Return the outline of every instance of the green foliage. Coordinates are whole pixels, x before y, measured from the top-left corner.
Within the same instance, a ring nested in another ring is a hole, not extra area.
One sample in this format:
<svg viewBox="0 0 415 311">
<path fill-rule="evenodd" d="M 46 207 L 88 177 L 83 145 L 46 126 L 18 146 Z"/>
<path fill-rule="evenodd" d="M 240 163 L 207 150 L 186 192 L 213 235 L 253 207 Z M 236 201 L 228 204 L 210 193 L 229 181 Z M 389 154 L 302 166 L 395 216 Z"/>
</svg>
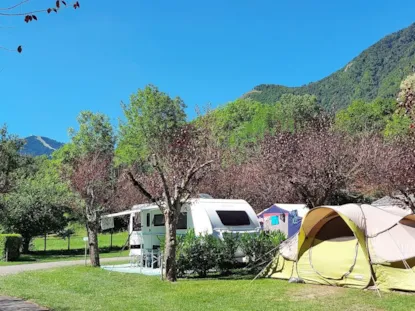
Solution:
<svg viewBox="0 0 415 311">
<path fill-rule="evenodd" d="M 122 105 L 125 121 L 120 121 L 120 140 L 116 152 L 118 163 L 125 163 L 130 164 L 140 159 L 144 159 L 148 156 L 150 148 L 157 148 L 164 140 L 168 136 L 186 123 L 185 104 L 180 97 L 172 98 L 164 92 L 159 91 L 157 87 L 149 85 L 143 89 L 132 95 L 130 99 L 130 103 L 126 105 Z"/>
<path fill-rule="evenodd" d="M 253 145 L 263 139 L 266 134 L 273 134 L 277 131 L 291 131 L 300 130 L 306 127 L 307 123 L 317 117 L 321 110 L 317 103 L 316 96 L 306 95 L 299 96 L 290 94 L 284 94 L 281 98 L 279 102 L 271 105 L 262 103 L 248 99 L 239 99 L 211 112 L 209 116 L 214 124 L 214 133 L 221 145 L 230 148 L 244 148 L 248 146 Z"/>
<path fill-rule="evenodd" d="M 229 274 L 230 270 L 234 268 L 237 264 L 235 257 L 237 251 L 240 244 L 240 235 L 231 233 L 227 233 L 225 232 L 222 237 L 217 246 L 218 248 L 217 266 L 218 270 L 223 274 Z"/>
<path fill-rule="evenodd" d="M 387 121 L 386 126 L 383 132 L 384 137 L 389 140 L 403 138 L 408 137 L 410 133 L 410 127 L 412 122 L 409 116 L 408 116 L 401 112 L 396 112 L 398 113 L 393 114 L 389 120 Z"/>
<path fill-rule="evenodd" d="M 22 239 L 21 235 L 17 234 L 0 234 L 0 261 L 11 261 L 15 261 L 19 259 L 20 255 L 20 248 L 22 243 Z"/>
<path fill-rule="evenodd" d="M 216 266 L 217 262 L 217 253 L 219 240 L 211 235 L 196 236 L 193 230 L 189 230 L 186 234 L 178 238 L 178 246 L 176 252 L 176 262 L 178 275 L 183 276 L 188 270 L 192 270 L 200 276 L 205 277 L 208 271 Z"/>
<path fill-rule="evenodd" d="M 269 232 L 262 231 L 258 234 L 241 234 L 241 241 L 240 245 L 245 255 L 249 257 L 249 262 L 255 262 L 259 263 L 264 262 L 269 262 L 275 254 L 275 249 L 279 246 L 281 242 L 285 240 L 285 235 L 279 231 L 275 231 Z"/>
<path fill-rule="evenodd" d="M 60 231 L 67 225 L 67 219 L 64 214 L 68 210 L 67 206 L 74 201 L 74 197 L 68 186 L 60 180 L 57 172 L 49 165 L 50 161 L 39 157 L 36 161 L 36 168 L 30 167 L 26 168 L 31 170 L 28 172 L 22 169 L 13 191 L 7 194 L 1 198 L 1 202 L 4 207 L 2 211 L 2 216 L 0 221 L 6 231 L 19 233 L 23 238 L 24 251 L 27 251 L 31 239 L 35 236 Z M 30 171 L 35 169 L 35 172 Z"/>
<path fill-rule="evenodd" d="M 320 105 L 325 108 L 329 109 L 333 108 L 337 110 L 346 107 L 354 100 L 361 99 L 367 103 L 378 97 L 385 98 L 395 98 L 399 90 L 400 83 L 408 74 L 412 72 L 412 66 L 415 61 L 415 23 L 409 27 L 387 36 L 363 52 L 344 67 L 331 75 L 319 81 L 299 87 L 287 87 L 279 85 L 269 85 L 263 84 L 255 87 L 253 91 L 245 94 L 245 98 L 250 98 L 256 101 L 270 104 L 279 101 L 282 95 L 287 93 L 299 95 L 310 94 L 317 96 Z"/>
<path fill-rule="evenodd" d="M 23 146 L 23 141 L 16 136 L 9 134 L 6 125 L 0 128 L 0 194 L 8 192 L 12 189 L 15 177 L 15 171 L 22 166 L 23 158 L 20 154 L 20 151 Z"/>
<path fill-rule="evenodd" d="M 279 131 L 284 131 L 293 132 L 304 129 L 307 125 L 307 123 L 315 119 L 321 112 L 321 110 L 317 103 L 317 98 L 313 95 L 309 95 L 307 94 L 303 95 L 283 94 L 275 106 L 275 112 L 274 121 Z"/>
<path fill-rule="evenodd" d="M 390 116 L 396 109 L 396 102 L 392 99 L 377 99 L 369 103 L 365 103 L 363 100 L 354 100 L 351 105 L 344 109 L 337 112 L 335 119 L 335 127 L 336 129 L 347 133 L 353 135 L 365 132 L 368 133 L 379 133 L 383 131 L 390 118 Z"/>
<path fill-rule="evenodd" d="M 178 243 L 176 257 L 178 273 L 181 276 L 185 275 L 186 271 L 193 271 L 201 277 L 205 277 L 210 269 L 215 269 L 223 274 L 229 274 L 231 269 L 237 268 L 238 264 L 235 255 L 240 248 L 248 257 L 251 261 L 262 260 L 270 260 L 275 252 L 271 252 L 286 238 L 281 232 L 274 232 L 268 233 L 262 232 L 258 234 L 240 234 L 224 233 L 221 239 L 217 238 L 212 235 L 204 235 L 196 236 L 193 230 L 189 230 L 186 235 L 178 237 Z"/>
<path fill-rule="evenodd" d="M 214 134 L 218 139 L 220 144 L 225 146 L 232 147 L 244 146 L 249 143 L 253 143 L 264 136 L 265 133 L 273 128 L 272 120 L 272 116 L 274 112 L 274 107 L 250 100 L 243 100 L 239 99 L 211 112 L 209 116 L 214 124 Z"/>
<path fill-rule="evenodd" d="M 112 153 L 116 142 L 116 138 L 108 116 L 100 113 L 94 113 L 90 111 L 82 111 L 77 118 L 79 125 L 78 131 L 71 128 L 69 132 L 71 139 L 71 143 L 57 154 L 69 156 L 70 155 L 81 156 L 99 151 L 101 153 Z"/>
</svg>

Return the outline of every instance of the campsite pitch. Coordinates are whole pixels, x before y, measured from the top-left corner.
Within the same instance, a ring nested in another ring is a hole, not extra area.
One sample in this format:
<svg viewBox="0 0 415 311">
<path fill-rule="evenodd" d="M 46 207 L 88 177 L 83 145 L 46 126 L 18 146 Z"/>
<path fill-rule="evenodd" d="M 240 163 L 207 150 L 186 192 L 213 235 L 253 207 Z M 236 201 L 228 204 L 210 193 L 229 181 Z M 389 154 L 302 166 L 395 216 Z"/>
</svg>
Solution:
<svg viewBox="0 0 415 311">
<path fill-rule="evenodd" d="M 112 272 L 99 269 L 78 266 L 24 273 L 8 276 L 0 280 L 0 294 L 22 298 L 57 311 L 82 310 L 132 310 L 167 310 L 171 311 L 180 310 L 266 310 L 373 310 L 415 310 L 415 295 L 396 293 L 383 293 L 381 299 L 377 296 L 376 292 L 300 284 L 291 284 L 284 281 L 269 279 L 261 279 L 252 283 L 251 280 L 229 280 L 213 279 L 181 280 L 175 284 L 160 281 L 158 277 Z"/>
</svg>

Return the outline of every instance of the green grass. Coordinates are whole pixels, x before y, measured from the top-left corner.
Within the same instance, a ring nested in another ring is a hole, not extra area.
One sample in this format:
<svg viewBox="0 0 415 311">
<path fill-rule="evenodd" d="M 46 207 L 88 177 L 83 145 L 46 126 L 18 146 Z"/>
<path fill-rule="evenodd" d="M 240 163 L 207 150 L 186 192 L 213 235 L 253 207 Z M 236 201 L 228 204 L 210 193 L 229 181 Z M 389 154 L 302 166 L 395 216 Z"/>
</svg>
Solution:
<svg viewBox="0 0 415 311">
<path fill-rule="evenodd" d="M 68 252 L 68 241 L 54 235 L 47 236 L 47 251 L 44 253 L 44 238 L 40 237 L 33 240 L 33 249 L 31 253 L 21 255 L 18 261 L 10 262 L 0 262 L 0 266 L 5 266 L 43 262 L 66 260 L 75 260 L 84 258 L 84 249 L 85 245 L 83 239 L 86 235 L 86 230 L 77 225 L 75 234 L 70 238 L 70 249 Z M 98 235 L 98 243 L 101 250 L 100 257 L 103 258 L 128 256 L 128 251 L 119 252 L 126 242 L 128 237 L 128 232 L 113 233 L 113 249 L 109 250 L 111 237 L 109 233 L 103 233 Z"/>
<path fill-rule="evenodd" d="M 150 310 L 154 311 L 161 310 L 166 311 L 185 310 L 262 310 L 359 310 L 415 310 L 415 295 L 395 293 L 384 293 L 380 299 L 375 292 L 299 284 L 290 284 L 285 281 L 266 279 L 258 280 L 252 283 L 248 280 L 222 280 L 218 279 L 192 280 L 182 280 L 175 284 L 160 281 L 158 277 L 151 277 L 134 274 L 113 273 L 104 270 L 78 266 L 58 269 L 24 273 L 6 277 L 0 280 L 0 294 L 24 298 L 58 311 L 77 310 Z"/>
<path fill-rule="evenodd" d="M 41 252 L 31 254 L 25 254 L 21 255 L 18 261 L 10 262 L 0 262 L 0 266 L 6 266 L 26 264 L 46 262 L 60 261 L 75 260 L 80 260 L 84 259 L 84 255 L 63 254 L 49 253 L 44 254 Z M 125 250 L 121 252 L 120 250 L 116 250 L 109 252 L 100 252 L 100 258 L 124 257 L 128 256 L 130 250 Z M 88 257 L 89 260 L 89 254 Z"/>
<path fill-rule="evenodd" d="M 47 242 L 46 244 L 47 250 L 68 250 L 68 240 L 65 240 L 57 236 L 51 235 L 47 237 Z M 83 241 L 83 237 L 86 237 L 86 230 L 78 228 L 75 234 L 71 236 L 70 241 L 70 249 L 83 249 L 85 246 L 85 242 Z M 113 233 L 113 246 L 118 247 L 122 247 L 126 243 L 128 236 L 128 232 Z M 103 233 L 98 235 L 98 243 L 100 247 L 110 247 L 110 233 Z M 33 240 L 33 251 L 44 251 L 44 237 L 38 237 Z"/>
</svg>

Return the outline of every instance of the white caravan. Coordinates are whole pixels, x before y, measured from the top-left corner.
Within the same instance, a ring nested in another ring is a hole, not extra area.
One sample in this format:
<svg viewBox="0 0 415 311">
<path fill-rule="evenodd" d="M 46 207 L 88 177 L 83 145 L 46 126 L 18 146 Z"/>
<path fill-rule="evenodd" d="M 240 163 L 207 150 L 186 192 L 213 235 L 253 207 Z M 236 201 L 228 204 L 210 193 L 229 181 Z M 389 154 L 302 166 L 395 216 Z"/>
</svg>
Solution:
<svg viewBox="0 0 415 311">
<path fill-rule="evenodd" d="M 194 229 L 196 235 L 206 234 L 210 234 L 221 239 L 224 232 L 235 233 L 258 233 L 261 229 L 257 216 L 251 206 L 245 200 L 235 200 L 215 199 L 198 198 L 191 199 L 183 206 L 177 228 L 177 235 L 183 235 L 190 229 Z M 147 252 L 160 249 L 160 242 L 165 236 L 164 216 L 156 204 L 141 204 L 135 206 L 130 210 L 104 216 L 101 218 L 109 218 L 130 215 L 129 232 L 130 256 L 139 256 L 143 254 L 143 250 Z M 238 251 L 237 257 L 243 257 L 242 253 Z"/>
</svg>

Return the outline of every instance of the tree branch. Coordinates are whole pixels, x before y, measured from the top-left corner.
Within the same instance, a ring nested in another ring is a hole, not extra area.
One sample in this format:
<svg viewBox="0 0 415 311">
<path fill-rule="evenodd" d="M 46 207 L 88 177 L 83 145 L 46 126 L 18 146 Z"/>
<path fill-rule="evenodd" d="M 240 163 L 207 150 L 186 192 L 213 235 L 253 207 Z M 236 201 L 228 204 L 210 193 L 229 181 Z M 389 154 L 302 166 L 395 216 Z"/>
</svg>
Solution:
<svg viewBox="0 0 415 311">
<path fill-rule="evenodd" d="M 20 6 L 25 3 L 29 2 L 31 0 L 24 0 L 10 7 L 4 8 L 0 8 L 0 12 L 1 11 L 11 10 Z"/>
<path fill-rule="evenodd" d="M 187 188 L 190 181 L 197 172 L 207 166 L 214 162 L 213 160 L 208 161 L 199 166 L 200 167 L 195 168 L 196 165 L 199 160 L 199 158 L 198 158 L 191 167 L 187 173 L 185 178 L 182 183 L 182 187 L 181 187 L 183 190 Z"/>
<path fill-rule="evenodd" d="M 162 181 L 164 192 L 165 197 L 168 208 L 171 209 L 171 205 L 172 203 L 170 194 L 167 181 L 165 177 L 164 173 L 161 167 L 156 154 L 153 154 L 152 157 L 153 157 L 154 163 L 152 163 L 153 167 L 155 167 L 158 172 L 160 177 Z"/>
<path fill-rule="evenodd" d="M 147 198 L 152 202 L 156 202 L 157 201 L 143 186 L 139 181 L 134 178 L 133 174 L 129 171 L 128 170 L 127 175 L 130 179 L 134 187 L 135 187 Z"/>
</svg>

